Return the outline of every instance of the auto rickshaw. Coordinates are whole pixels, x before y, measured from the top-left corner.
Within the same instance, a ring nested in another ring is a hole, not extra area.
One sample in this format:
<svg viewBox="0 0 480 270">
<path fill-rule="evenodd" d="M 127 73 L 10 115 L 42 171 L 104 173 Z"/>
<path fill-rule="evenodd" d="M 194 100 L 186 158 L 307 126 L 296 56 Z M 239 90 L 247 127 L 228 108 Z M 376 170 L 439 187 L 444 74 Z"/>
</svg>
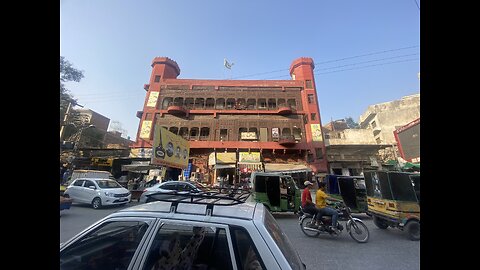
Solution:
<svg viewBox="0 0 480 270">
<path fill-rule="evenodd" d="M 326 183 L 326 193 L 333 198 L 343 201 L 345 205 L 349 207 L 353 213 L 367 213 L 367 195 L 366 190 L 365 181 L 363 176 L 355 176 L 333 175 L 326 175 L 323 181 Z"/>
<path fill-rule="evenodd" d="M 420 174 L 407 172 L 395 171 L 369 171 L 364 172 L 367 194 L 368 211 L 373 217 L 374 224 L 381 229 L 386 229 L 390 226 L 396 228 L 406 231 L 410 239 L 415 241 L 420 240 Z"/>
<path fill-rule="evenodd" d="M 301 193 L 294 180 L 290 175 L 285 175 L 280 173 L 252 172 L 250 181 L 252 197 L 253 200 L 263 203 L 271 212 L 292 212 L 297 213 L 300 207 L 301 201 Z"/>
</svg>

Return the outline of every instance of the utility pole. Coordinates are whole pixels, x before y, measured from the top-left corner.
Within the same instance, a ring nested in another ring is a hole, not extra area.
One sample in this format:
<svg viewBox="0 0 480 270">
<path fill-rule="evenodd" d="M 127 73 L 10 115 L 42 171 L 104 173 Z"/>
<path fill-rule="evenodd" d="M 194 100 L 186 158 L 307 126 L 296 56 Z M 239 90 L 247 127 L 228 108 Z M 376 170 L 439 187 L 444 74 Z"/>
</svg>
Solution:
<svg viewBox="0 0 480 270">
<path fill-rule="evenodd" d="M 65 127 L 67 123 L 68 117 L 69 119 L 70 112 L 72 105 L 74 106 L 78 106 L 83 108 L 85 106 L 83 106 L 79 104 L 74 101 L 70 100 L 67 107 L 64 117 L 63 122 L 60 129 L 60 143 L 62 140 L 63 136 Z"/>
</svg>

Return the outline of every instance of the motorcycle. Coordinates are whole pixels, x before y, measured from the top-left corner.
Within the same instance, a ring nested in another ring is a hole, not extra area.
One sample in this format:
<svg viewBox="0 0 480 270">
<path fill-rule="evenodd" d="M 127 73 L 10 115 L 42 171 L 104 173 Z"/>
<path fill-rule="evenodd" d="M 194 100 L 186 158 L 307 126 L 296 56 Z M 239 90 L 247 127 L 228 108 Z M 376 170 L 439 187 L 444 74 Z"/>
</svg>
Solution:
<svg viewBox="0 0 480 270">
<path fill-rule="evenodd" d="M 324 215 L 320 221 L 320 225 L 318 226 L 315 225 L 315 215 L 304 213 L 302 208 L 300 206 L 299 217 L 299 224 L 301 229 L 304 234 L 310 237 L 315 237 L 321 234 L 329 234 L 333 236 L 339 236 L 345 227 L 339 222 L 343 221 L 346 222 L 345 226 L 346 230 L 350 235 L 353 239 L 359 243 L 364 243 L 368 242 L 369 238 L 369 231 L 367 227 L 362 220 L 356 218 L 351 215 L 351 209 L 343 203 L 335 203 L 334 209 L 339 213 L 337 221 L 337 227 L 338 233 L 330 229 L 331 223 L 331 217 Z"/>
</svg>

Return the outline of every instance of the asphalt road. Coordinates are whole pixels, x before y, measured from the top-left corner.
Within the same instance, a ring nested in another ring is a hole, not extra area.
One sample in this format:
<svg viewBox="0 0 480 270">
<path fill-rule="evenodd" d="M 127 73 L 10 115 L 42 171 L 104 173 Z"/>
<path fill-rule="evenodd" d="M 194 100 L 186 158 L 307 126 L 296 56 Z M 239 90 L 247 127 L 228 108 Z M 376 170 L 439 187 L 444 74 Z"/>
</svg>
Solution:
<svg viewBox="0 0 480 270">
<path fill-rule="evenodd" d="M 370 241 L 362 244 L 355 242 L 344 230 L 339 237 L 333 237 L 329 235 L 321 235 L 314 238 L 306 237 L 299 228 L 297 215 L 291 214 L 281 214 L 274 215 L 281 228 L 287 234 L 293 245 L 297 250 L 303 262 L 307 265 L 307 269 L 346 270 L 360 269 L 377 270 L 383 269 L 396 270 L 413 270 L 420 269 L 420 241 L 410 241 L 402 231 L 390 228 L 383 230 L 377 228 L 373 223 L 372 219 L 365 214 L 354 215 L 363 220 L 369 229 L 370 233 Z M 73 204 L 71 209 L 61 211 L 60 224 L 60 242 L 64 242 L 98 220 L 115 211 L 137 204 L 137 202 L 133 202 L 126 206 L 103 208 L 95 211 L 88 205 Z"/>
</svg>

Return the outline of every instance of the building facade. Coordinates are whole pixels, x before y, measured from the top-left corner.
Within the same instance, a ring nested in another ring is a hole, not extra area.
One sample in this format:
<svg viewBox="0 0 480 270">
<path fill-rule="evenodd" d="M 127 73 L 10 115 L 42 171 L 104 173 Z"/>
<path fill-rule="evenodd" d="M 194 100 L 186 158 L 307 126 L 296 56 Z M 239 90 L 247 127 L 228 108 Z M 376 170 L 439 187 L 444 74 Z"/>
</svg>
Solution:
<svg viewBox="0 0 480 270">
<path fill-rule="evenodd" d="M 152 145 L 155 126 L 159 125 L 188 140 L 190 145 L 190 160 L 192 172 L 202 173 L 207 182 L 214 183 L 219 179 L 227 180 L 231 184 L 239 183 L 246 178 L 249 173 L 256 170 L 275 171 L 288 171 L 292 173 L 304 173 L 304 176 L 297 176 L 298 180 L 320 173 L 327 173 L 327 165 L 314 74 L 314 64 L 312 59 L 304 57 L 294 60 L 290 67 L 291 80 L 211 80 L 177 79 L 180 73 L 180 68 L 176 62 L 166 57 L 156 57 L 152 62 L 152 71 L 149 84 L 145 84 L 146 95 L 143 110 L 136 113 L 140 120 L 134 149 L 150 149 Z"/>
<path fill-rule="evenodd" d="M 388 148 L 390 144 L 378 144 L 375 140 L 371 130 L 365 129 L 350 129 L 343 119 L 330 122 L 323 127 L 324 133 L 328 164 L 330 174 L 343 175 L 352 175 L 350 176 L 361 175 L 366 170 L 373 170 L 381 168 L 380 159 L 378 154 L 379 150 Z"/>
<path fill-rule="evenodd" d="M 365 112 L 359 117 L 359 123 L 361 128 L 371 130 L 376 142 L 380 144 L 396 144 L 395 138 L 393 133 L 397 128 L 401 127 L 414 120 L 420 118 L 420 93 L 403 97 L 401 99 L 369 106 Z"/>
</svg>

